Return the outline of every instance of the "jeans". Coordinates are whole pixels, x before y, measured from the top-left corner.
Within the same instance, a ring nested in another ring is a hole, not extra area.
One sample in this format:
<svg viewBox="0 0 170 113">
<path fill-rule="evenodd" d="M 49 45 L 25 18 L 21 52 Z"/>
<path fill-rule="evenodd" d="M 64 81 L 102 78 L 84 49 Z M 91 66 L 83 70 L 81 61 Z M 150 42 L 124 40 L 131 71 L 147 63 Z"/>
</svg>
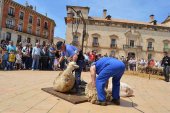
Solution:
<svg viewBox="0 0 170 113">
<path fill-rule="evenodd" d="M 13 70 L 14 64 L 14 62 L 9 62 L 9 70 Z"/>
<path fill-rule="evenodd" d="M 39 55 L 35 55 L 33 56 L 32 69 L 36 70 L 34 69 L 39 69 L 39 60 L 40 56 Z"/>
<path fill-rule="evenodd" d="M 80 84 L 81 86 L 81 73 L 83 68 L 84 62 L 83 60 L 79 60 L 78 59 L 77 64 L 79 67 L 79 68 L 75 70 L 75 80 L 76 78 L 75 84 L 76 86 L 74 87 L 78 88 L 79 86 Z"/>
<path fill-rule="evenodd" d="M 53 70 L 54 62 L 55 57 L 50 57 L 49 60 L 49 69 L 52 70 Z"/>
<path fill-rule="evenodd" d="M 7 60 L 3 60 L 2 63 L 2 65 L 3 69 L 7 69 L 8 67 L 8 61 Z"/>
<path fill-rule="evenodd" d="M 166 66 L 163 68 L 164 78 L 165 76 L 165 81 L 169 81 L 169 76 L 170 70 L 170 66 Z"/>
</svg>

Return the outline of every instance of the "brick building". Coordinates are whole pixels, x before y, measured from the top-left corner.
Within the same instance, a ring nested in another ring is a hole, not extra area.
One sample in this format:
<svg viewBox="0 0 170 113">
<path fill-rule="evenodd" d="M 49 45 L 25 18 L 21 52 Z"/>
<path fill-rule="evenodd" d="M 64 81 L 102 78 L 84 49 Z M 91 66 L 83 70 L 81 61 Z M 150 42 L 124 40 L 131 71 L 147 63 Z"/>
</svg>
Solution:
<svg viewBox="0 0 170 113">
<path fill-rule="evenodd" d="M 103 55 L 115 54 L 115 56 L 119 58 L 122 56 L 136 57 L 138 59 L 142 58 L 146 59 L 150 59 L 152 58 L 156 60 L 161 60 L 163 56 L 163 52 L 165 51 L 170 52 L 170 15 L 164 22 L 160 23 L 159 23 L 154 19 L 154 15 L 150 15 L 150 21 L 148 18 L 148 22 L 142 22 L 129 20 L 117 19 L 111 18 L 111 16 L 107 14 L 107 10 L 103 10 L 103 16 L 101 17 L 97 17 L 89 16 L 90 7 L 71 6 L 67 6 L 67 15 L 68 13 L 73 12 L 71 8 L 72 7 L 77 11 L 81 10 L 87 24 L 87 31 L 89 35 L 88 39 L 85 41 L 84 46 L 84 51 L 87 52 L 94 50 Z M 73 37 L 74 31 L 76 26 L 74 26 L 67 16 L 66 19 L 65 17 L 67 27 L 66 28 L 66 43 L 70 43 L 74 45 L 79 46 L 81 47 L 82 43 L 82 38 L 83 26 L 81 21 L 79 22 L 80 24 L 78 28 L 77 34 L 78 35 Z M 74 14 L 74 20 L 76 21 L 80 21 L 76 19 L 76 14 Z"/>
<path fill-rule="evenodd" d="M 2 28 L 0 35 L 0 39 L 1 41 L 4 40 L 8 41 L 13 40 L 14 42 L 14 44 L 21 42 L 24 44 L 28 43 L 32 43 L 34 46 L 36 42 L 40 42 L 40 44 L 50 43 L 53 41 L 55 24 L 54 20 L 51 19 L 47 17 L 47 15 L 45 16 L 37 12 L 36 11 L 36 6 L 33 10 L 33 6 L 26 3 L 25 6 L 22 5 L 12 0 L 1 0 L 2 5 L 4 5 L 0 8 L 2 8 L 1 14 L 2 20 L 0 17 L 0 25 Z"/>
</svg>

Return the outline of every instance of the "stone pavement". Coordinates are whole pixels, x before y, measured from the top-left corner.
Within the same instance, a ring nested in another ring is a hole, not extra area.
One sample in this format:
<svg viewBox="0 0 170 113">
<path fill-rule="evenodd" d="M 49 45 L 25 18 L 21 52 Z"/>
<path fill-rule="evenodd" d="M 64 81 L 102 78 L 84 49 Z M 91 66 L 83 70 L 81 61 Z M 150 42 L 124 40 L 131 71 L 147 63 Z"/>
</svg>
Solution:
<svg viewBox="0 0 170 113">
<path fill-rule="evenodd" d="M 112 105 L 104 106 L 93 105 L 87 102 L 75 105 L 56 97 L 42 91 L 41 88 L 48 87 L 52 86 L 53 81 L 58 72 L 56 71 L 46 72 L 48 71 L 7 71 L 9 72 L 0 71 L 0 113 L 170 113 L 170 83 L 167 83 L 161 80 L 142 78 L 134 76 L 128 76 L 124 75 L 122 81 L 134 87 L 135 97 L 127 98 L 121 98 L 121 106 Z M 90 74 L 87 72 L 82 75 L 83 80 L 89 82 Z"/>
</svg>

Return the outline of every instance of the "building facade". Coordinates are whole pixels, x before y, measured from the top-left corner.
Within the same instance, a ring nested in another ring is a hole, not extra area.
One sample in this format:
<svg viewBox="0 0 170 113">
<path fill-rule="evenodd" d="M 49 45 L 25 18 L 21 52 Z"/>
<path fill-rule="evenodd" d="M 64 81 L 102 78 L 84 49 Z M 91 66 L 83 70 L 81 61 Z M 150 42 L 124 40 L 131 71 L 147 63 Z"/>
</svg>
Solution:
<svg viewBox="0 0 170 113">
<path fill-rule="evenodd" d="M 58 37 L 54 37 L 53 42 L 55 44 L 59 41 L 65 42 L 63 41 L 66 41 L 62 38 Z"/>
<path fill-rule="evenodd" d="M 15 45 L 16 44 L 20 42 L 24 43 L 22 44 L 31 43 L 32 43 L 34 46 L 36 42 L 40 42 L 40 44 L 50 43 L 53 41 L 54 33 L 54 27 L 56 26 L 54 20 L 51 19 L 41 14 L 36 11 L 36 7 L 34 10 L 32 5 L 28 5 L 28 3 L 24 6 L 12 0 L 4 0 L 2 11 L 2 19 L 0 19 L 1 24 L 0 25 L 2 29 L 1 32 L 0 39 L 1 41 L 4 40 L 8 42 L 8 41 L 13 40 Z"/>
<path fill-rule="evenodd" d="M 150 59 L 152 58 L 156 60 L 161 60 L 163 56 L 163 52 L 165 51 L 169 52 L 170 42 L 170 18 L 168 17 L 165 21 L 160 24 L 159 25 L 155 19 L 154 21 L 154 15 L 150 15 L 150 20 L 147 24 L 147 22 L 140 22 L 127 20 L 115 19 L 111 18 L 111 16 L 107 14 L 107 9 L 103 10 L 103 17 L 93 17 L 89 16 L 89 12 L 90 8 L 88 7 L 71 6 L 67 6 L 67 15 L 71 12 L 73 12 L 71 8 L 71 7 L 75 9 L 76 11 L 81 10 L 87 24 L 87 32 L 89 36 L 86 40 L 85 38 L 84 47 L 84 51 L 87 52 L 94 50 L 103 55 L 108 54 L 106 55 L 113 54 L 120 59 L 121 56 L 130 57 L 135 57 L 138 59 L 142 58 L 146 59 Z M 81 46 L 82 42 L 82 39 L 83 25 L 81 21 L 78 23 L 80 23 L 76 32 L 76 36 L 73 36 L 76 27 L 73 23 L 78 20 L 75 16 L 74 19 L 75 20 L 71 21 L 70 20 L 68 16 L 64 19 L 67 25 L 66 32 L 66 42 L 72 44 L 76 46 Z"/>
</svg>

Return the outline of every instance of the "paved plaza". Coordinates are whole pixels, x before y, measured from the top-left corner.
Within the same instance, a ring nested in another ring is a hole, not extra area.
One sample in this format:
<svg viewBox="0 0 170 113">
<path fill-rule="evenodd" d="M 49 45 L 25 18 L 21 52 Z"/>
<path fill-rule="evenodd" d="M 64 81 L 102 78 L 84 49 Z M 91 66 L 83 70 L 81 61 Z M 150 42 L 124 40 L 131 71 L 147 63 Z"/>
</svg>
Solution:
<svg viewBox="0 0 170 113">
<path fill-rule="evenodd" d="M 129 84 L 133 87 L 135 93 L 135 97 L 125 98 L 121 98 L 121 106 L 111 105 L 105 106 L 93 105 L 87 102 L 75 105 L 66 101 L 51 95 L 47 93 L 42 91 L 41 88 L 48 87 L 52 86 L 53 81 L 55 77 L 60 72 L 54 71 L 49 72 L 45 71 L 9 71 L 3 72 L 5 71 L 0 71 L 0 113 L 170 113 L 170 83 L 164 82 L 164 81 L 151 78 L 150 80 L 147 78 L 143 78 L 135 76 L 130 76 L 124 75 L 122 81 Z M 90 75 L 88 71 L 82 75 L 83 80 L 89 82 Z"/>
</svg>

